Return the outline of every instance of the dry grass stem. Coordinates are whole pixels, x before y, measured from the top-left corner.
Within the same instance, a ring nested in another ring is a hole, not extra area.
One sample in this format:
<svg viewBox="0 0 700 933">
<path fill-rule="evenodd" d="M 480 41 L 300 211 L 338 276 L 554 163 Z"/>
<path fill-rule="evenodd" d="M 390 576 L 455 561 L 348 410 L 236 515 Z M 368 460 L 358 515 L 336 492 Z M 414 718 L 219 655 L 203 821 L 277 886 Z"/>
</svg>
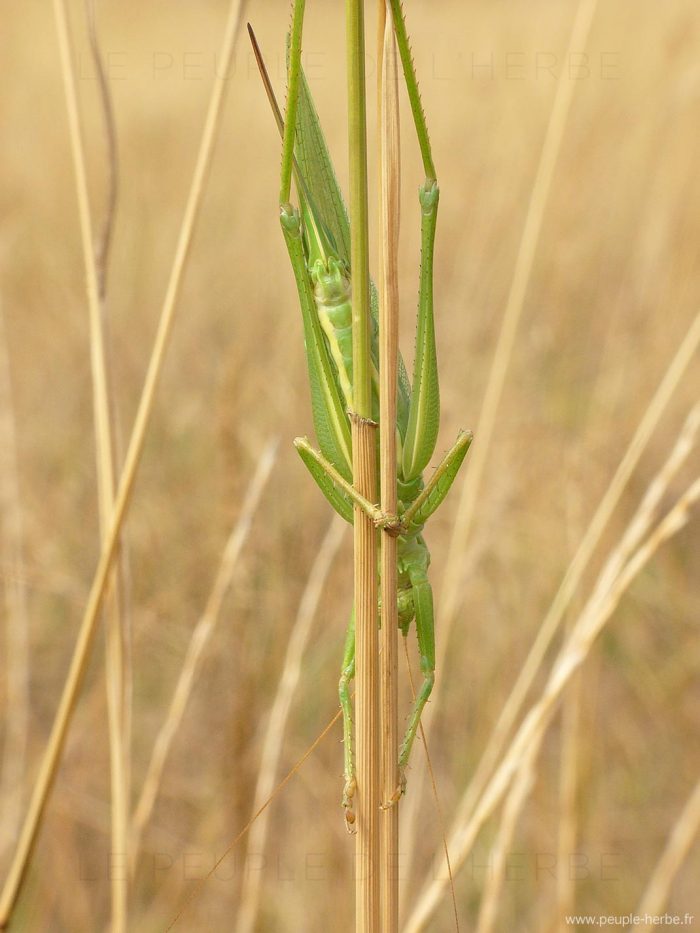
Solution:
<svg viewBox="0 0 700 933">
<path fill-rule="evenodd" d="M 129 609 L 129 580 L 126 542 L 121 536 L 115 564 L 113 588 L 106 606 L 106 678 L 109 728 L 112 825 L 112 850 L 122 864 L 129 864 L 129 820 L 131 777 L 131 709 L 132 687 L 131 648 L 131 621 Z M 106 136 L 107 198 L 100 230 L 93 252 L 100 308 L 101 328 L 102 356 L 104 362 L 107 410 L 105 418 L 109 431 L 105 451 L 112 463 L 111 475 L 104 478 L 105 499 L 101 527 L 102 536 L 106 531 L 113 506 L 116 476 L 121 457 L 116 401 L 114 391 L 112 355 L 107 300 L 107 282 L 110 250 L 113 236 L 118 196 L 118 154 L 116 125 L 111 92 L 98 36 L 95 0 L 86 0 L 89 43 L 99 90 L 99 99 Z M 126 871 L 113 871 L 111 875 L 112 901 L 112 933 L 127 929 L 128 920 L 128 877 Z M 87 199 L 87 179 L 85 179 L 85 194 Z M 90 260 L 85 254 L 85 264 Z"/>
<path fill-rule="evenodd" d="M 664 910 L 674 881 L 700 830 L 700 781 L 698 781 L 673 827 L 663 852 L 652 874 L 651 878 L 638 907 L 635 913 L 640 916 L 661 914 Z M 653 926 L 640 923 L 633 928 L 646 933 Z"/>
<path fill-rule="evenodd" d="M 400 215 L 400 139 L 397 52 L 391 12 L 380 2 L 380 20 L 381 34 L 379 79 L 380 197 L 380 306 L 379 329 L 380 391 L 380 499 L 382 508 L 388 515 L 397 513 L 397 452 L 396 445 L 399 311 L 398 258 Z M 384 803 L 395 799 L 399 781 L 397 765 L 399 744 L 398 673 L 397 538 L 385 532 L 381 536 L 380 579 L 381 593 L 380 669 L 381 775 L 381 796 Z M 389 933 L 397 933 L 399 920 L 398 884 L 399 870 L 399 806 L 397 802 L 380 811 L 380 929 Z"/>
<path fill-rule="evenodd" d="M 152 812 L 159 790 L 167 757 L 173 740 L 181 724 L 196 678 L 203 655 L 218 621 L 224 599 L 240 566 L 240 559 L 256 512 L 276 459 L 277 441 L 270 441 L 260 456 L 255 473 L 248 487 L 239 516 L 225 546 L 213 585 L 203 613 L 194 627 L 183 663 L 165 719 L 156 739 L 132 822 L 132 840 L 131 849 L 134 869 L 139 852 L 141 836 Z"/>
<path fill-rule="evenodd" d="M 29 724 L 29 683 L 30 667 L 29 644 L 29 623 L 23 553 L 24 532 L 20 495 L 16 427 L 9 354 L 7 348 L 3 307 L 0 303 L 0 509 L 1 547 L 4 583 L 4 641 L 5 695 L 4 737 L 0 770 L 0 863 L 15 841 L 25 790 L 26 755 Z"/>
<path fill-rule="evenodd" d="M 577 783 L 579 760 L 580 723 L 583 698 L 584 671 L 580 671 L 573 677 L 563 702 L 562 721 L 562 738 L 559 793 L 559 818 L 557 830 L 557 864 L 562 865 L 576 849 L 577 831 Z M 561 933 L 565 933 L 566 925 L 564 918 L 573 910 L 575 899 L 575 883 L 574 872 L 559 872 L 557 876 L 557 899 L 556 910 L 558 921 L 561 926 Z"/>
<path fill-rule="evenodd" d="M 76 67 L 71 45 L 70 29 L 65 0 L 56 0 L 54 5 L 76 186 L 90 324 L 90 341 L 92 372 L 94 423 L 97 457 L 98 497 L 101 539 L 107 533 L 114 503 L 115 485 L 115 459 L 113 429 L 113 403 L 110 390 L 108 349 L 104 326 L 105 265 L 99 260 L 95 250 L 87 174 L 85 139 L 77 93 Z M 125 743 L 125 671 L 123 645 L 123 623 L 117 562 L 114 573 L 106 588 L 106 672 L 110 758 L 112 822 L 111 851 L 119 858 L 128 860 L 128 806 L 127 749 Z M 123 933 L 127 924 L 127 880 L 125 871 L 111 872 L 113 933 Z M 93 16 L 90 20 L 93 53 L 99 73 L 103 75 Z M 105 111 L 111 113 L 108 85 L 102 76 L 101 97 Z M 111 229 L 111 218 L 108 219 L 104 235 L 106 248 Z"/>
<path fill-rule="evenodd" d="M 559 791 L 557 822 L 557 864 L 562 866 L 576 849 L 577 841 L 577 809 L 579 757 L 581 733 L 581 719 L 584 694 L 584 671 L 580 670 L 573 678 L 562 700 L 561 733 L 561 749 L 559 767 Z M 575 901 L 575 881 L 574 872 L 557 872 L 556 883 L 556 902 L 554 908 L 554 926 L 559 928 L 561 933 L 566 933 L 566 915 L 572 912 Z M 574 543 L 581 535 L 583 517 L 580 496 L 572 491 L 567 498 L 567 511 L 570 517 L 567 523 L 567 535 L 571 551 L 575 550 Z M 571 623 L 566 627 L 566 636 L 571 635 Z"/>
<path fill-rule="evenodd" d="M 272 794 L 277 777 L 284 736 L 294 696 L 298 688 L 302 672 L 302 664 L 323 589 L 344 536 L 346 524 L 335 515 L 321 544 L 307 581 L 288 643 L 285 659 L 265 734 L 252 811 L 258 813 Z M 246 848 L 246 855 L 243 865 L 243 880 L 239 900 L 240 904 L 236 925 L 236 933 L 252 933 L 256 925 L 263 874 L 248 865 L 249 852 L 264 857 L 268 833 L 269 813 L 265 810 L 251 827 Z"/>
<path fill-rule="evenodd" d="M 376 531 L 373 522 L 355 505 L 354 518 L 356 645 L 356 675 L 355 720 L 357 787 L 355 793 L 357 820 L 356 849 L 356 933 L 374 933 L 378 932 L 379 900 L 379 823 L 380 815 L 378 705 L 379 683 L 377 605 L 378 596 L 377 575 Z M 371 501 L 375 501 L 375 424 L 356 416 L 351 416 L 352 430 L 354 486 Z"/>
<path fill-rule="evenodd" d="M 356 933 L 375 933 L 379 927 L 379 694 L 377 545 L 375 523 L 356 505 L 354 511 L 354 579 L 356 688 L 355 711 L 356 766 L 355 917 Z M 352 352 L 353 370 L 351 426 L 353 486 L 369 502 L 376 502 L 376 424 L 372 422 L 371 333 L 369 261 L 369 227 L 365 53 L 365 0 L 346 0 L 346 58 L 347 66 L 349 162 L 349 210 L 351 239 L 352 297 Z"/>
<path fill-rule="evenodd" d="M 111 91 L 98 33 L 95 0 L 85 0 L 90 50 L 96 76 L 106 144 L 107 194 L 101 223 L 94 249 L 94 259 L 101 310 L 105 368 L 109 409 L 108 416 L 111 434 L 110 443 L 115 476 L 122 458 L 123 447 L 113 383 L 113 366 L 107 298 L 107 287 L 110 253 L 113 239 L 119 193 L 119 170 L 117 128 Z M 124 773 L 122 777 L 115 773 L 112 780 L 123 787 L 123 796 L 127 804 L 130 798 L 132 690 L 132 632 L 130 602 L 130 575 L 127 539 L 122 535 L 116 562 L 116 590 L 108 618 L 107 636 L 108 706 L 111 736 L 121 736 L 121 755 L 112 754 L 112 759 Z M 124 809 L 124 819 L 128 821 L 128 804 Z"/>
<path fill-rule="evenodd" d="M 612 551 L 599 576 L 591 596 L 572 628 L 571 634 L 561 649 L 540 697 L 529 710 L 494 774 L 479 798 L 476 806 L 468 811 L 466 819 L 462 819 L 463 801 L 459 808 L 448 843 L 456 870 L 460 867 L 471 850 L 481 828 L 508 791 L 523 757 L 539 746 L 556 712 L 561 695 L 573 676 L 586 659 L 596 638 L 613 613 L 626 589 L 662 544 L 680 530 L 689 518 L 690 510 L 700 497 L 700 479 L 694 482 L 653 530 L 647 535 L 653 521 L 655 508 L 668 487 L 669 483 L 692 449 L 700 426 L 699 408 L 695 407 L 689 416 L 667 461 L 653 480 L 618 546 Z M 434 874 L 435 880 L 424 886 L 405 928 L 408 933 L 417 933 L 422 930 L 443 896 L 446 883 Z"/>
<path fill-rule="evenodd" d="M 93 400 L 98 462 L 98 478 L 101 520 L 107 522 L 111 511 L 110 502 L 113 495 L 113 467 L 109 418 L 109 397 L 105 356 L 105 346 L 96 266 L 94 254 L 94 240 L 88 188 L 84 137 L 78 101 L 74 56 L 72 50 L 67 10 L 64 0 L 54 0 L 54 10 L 68 118 L 69 132 L 75 177 L 81 238 L 90 321 L 90 345 L 93 386 Z"/>
<path fill-rule="evenodd" d="M 439 602 L 440 634 L 437 645 L 436 669 L 440 670 L 444 667 L 454 623 L 457 617 L 464 573 L 464 554 L 471 531 L 494 429 L 535 259 L 544 217 L 576 87 L 564 68 L 559 74 L 543 143 L 534 179 L 508 296 L 475 432 L 475 441 L 462 485 L 447 556 Z M 565 59 L 581 48 L 585 48 L 597 5 L 597 0 L 579 0 L 570 35 Z M 421 771 L 414 775 L 411 802 L 406 808 L 405 830 L 407 856 L 404 877 L 409 881 L 411 869 L 410 862 L 417 825 L 418 808 L 423 795 L 425 773 Z M 432 710 L 438 709 L 442 688 L 439 677 L 432 693 Z"/>
<path fill-rule="evenodd" d="M 68 674 L 61 696 L 46 750 L 42 759 L 14 858 L 0 898 L 0 927 L 7 924 L 16 899 L 62 753 L 69 725 L 85 670 L 121 529 L 128 507 L 172 327 L 175 310 L 211 158 L 223 101 L 227 75 L 241 18 L 242 0 L 231 0 L 219 58 L 222 70 L 214 81 L 204 129 L 172 268 L 160 317 L 156 336 L 115 500 L 114 508 L 76 642 Z M 60 23 L 61 11 L 59 0 L 55 0 Z M 96 294 L 94 281 L 89 288 Z"/>
</svg>

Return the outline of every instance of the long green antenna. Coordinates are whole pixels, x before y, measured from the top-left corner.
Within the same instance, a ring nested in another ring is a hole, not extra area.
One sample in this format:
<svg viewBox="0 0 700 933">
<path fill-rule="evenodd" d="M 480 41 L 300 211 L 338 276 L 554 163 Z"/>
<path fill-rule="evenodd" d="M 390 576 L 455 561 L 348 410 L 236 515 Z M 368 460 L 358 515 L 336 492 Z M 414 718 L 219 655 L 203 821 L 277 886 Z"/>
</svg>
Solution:
<svg viewBox="0 0 700 933">
<path fill-rule="evenodd" d="M 304 226 L 308 229 L 313 229 L 316 242 L 321 250 L 327 253 L 329 245 L 329 233 L 321 222 L 308 185 L 292 150 L 292 166 L 295 179 L 302 203 L 302 211 Z M 285 134 L 285 122 L 276 97 L 263 56 L 252 26 L 248 22 L 247 27 L 255 58 L 272 113 L 284 144 Z M 288 188 L 287 193 L 287 202 L 291 194 Z"/>
</svg>

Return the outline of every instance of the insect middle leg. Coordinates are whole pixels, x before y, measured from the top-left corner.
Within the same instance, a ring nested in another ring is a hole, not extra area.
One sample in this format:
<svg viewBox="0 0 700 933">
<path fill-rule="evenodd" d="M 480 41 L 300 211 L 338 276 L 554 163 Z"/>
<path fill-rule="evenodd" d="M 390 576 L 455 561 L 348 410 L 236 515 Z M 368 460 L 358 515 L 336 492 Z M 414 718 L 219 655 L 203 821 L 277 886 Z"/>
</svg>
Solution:
<svg viewBox="0 0 700 933">
<path fill-rule="evenodd" d="M 352 704 L 350 696 L 350 684 L 355 674 L 355 612 L 353 606 L 347 630 L 339 686 L 339 696 L 343 720 L 344 766 L 344 785 L 342 803 L 345 813 L 346 826 L 349 832 L 354 832 L 355 815 L 353 807 L 353 799 L 356 788 L 356 780 L 353 738 L 353 725 Z"/>
</svg>

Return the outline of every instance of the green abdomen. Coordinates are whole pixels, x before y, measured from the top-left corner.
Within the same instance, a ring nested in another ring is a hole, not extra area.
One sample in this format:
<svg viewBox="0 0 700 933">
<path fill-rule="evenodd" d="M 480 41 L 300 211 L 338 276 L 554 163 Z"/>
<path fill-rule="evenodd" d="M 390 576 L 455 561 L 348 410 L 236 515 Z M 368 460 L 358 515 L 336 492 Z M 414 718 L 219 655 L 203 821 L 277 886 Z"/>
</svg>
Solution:
<svg viewBox="0 0 700 933">
<path fill-rule="evenodd" d="M 322 326 L 329 339 L 337 342 L 339 353 L 351 384 L 352 384 L 352 306 L 349 294 L 347 299 L 338 304 L 324 303 L 316 301 Z"/>
</svg>

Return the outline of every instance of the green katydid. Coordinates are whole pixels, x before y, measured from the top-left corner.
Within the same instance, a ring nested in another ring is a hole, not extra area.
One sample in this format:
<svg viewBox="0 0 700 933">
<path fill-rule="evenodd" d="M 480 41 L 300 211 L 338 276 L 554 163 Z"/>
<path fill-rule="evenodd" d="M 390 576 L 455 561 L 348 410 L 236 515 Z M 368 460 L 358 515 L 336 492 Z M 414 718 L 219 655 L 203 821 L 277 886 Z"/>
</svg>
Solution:
<svg viewBox="0 0 700 933">
<path fill-rule="evenodd" d="M 314 450 L 307 438 L 297 438 L 294 443 L 307 468 L 331 505 L 346 521 L 353 523 L 353 505 L 365 510 L 378 527 L 398 536 L 398 620 L 404 638 L 415 618 L 423 682 L 410 715 L 398 762 L 400 781 L 395 800 L 405 790 L 405 772 L 422 713 L 433 686 L 435 659 L 433 596 L 427 573 L 431 557 L 422 535 L 423 526 L 447 494 L 472 442 L 471 432 L 462 432 L 426 484 L 421 476 L 436 448 L 440 409 L 433 311 L 433 250 L 439 194 L 427 130 L 399 0 L 390 0 L 397 42 L 426 176 L 419 192 L 421 215 L 421 263 L 415 359 L 412 386 L 399 357 L 396 434 L 398 467 L 397 484 L 399 514 L 392 517 L 357 493 L 352 484 L 351 430 L 349 414 L 353 411 L 352 368 L 350 236 L 348 217 L 310 91 L 301 67 L 301 42 L 305 0 L 295 0 L 288 47 L 288 93 L 286 119 L 281 116 L 253 31 L 248 29 L 267 94 L 283 140 L 280 200 L 280 220 L 295 279 L 301 306 L 314 424 L 320 451 Z M 355 672 L 355 632 L 352 612 L 346 636 L 339 691 L 343 717 L 345 782 L 342 801 L 349 829 L 354 821 L 352 806 L 355 782 L 350 684 Z M 375 409 L 378 395 L 377 295 L 372 284 L 371 301 L 373 324 L 373 390 Z M 289 204 L 292 174 L 295 178 L 299 201 L 299 210 Z"/>
</svg>

